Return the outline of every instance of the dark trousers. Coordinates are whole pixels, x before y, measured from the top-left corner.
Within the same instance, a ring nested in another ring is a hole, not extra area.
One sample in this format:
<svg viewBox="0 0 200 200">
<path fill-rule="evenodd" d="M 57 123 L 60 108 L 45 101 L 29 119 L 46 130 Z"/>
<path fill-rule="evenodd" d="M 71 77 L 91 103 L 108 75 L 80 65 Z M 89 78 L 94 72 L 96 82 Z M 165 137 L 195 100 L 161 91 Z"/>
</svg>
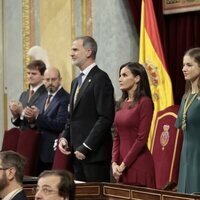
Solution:
<svg viewBox="0 0 200 200">
<path fill-rule="evenodd" d="M 110 163 L 104 161 L 102 162 L 88 163 L 84 161 L 79 161 L 78 159 L 74 158 L 73 165 L 74 170 L 75 180 L 87 182 L 110 182 Z"/>
</svg>

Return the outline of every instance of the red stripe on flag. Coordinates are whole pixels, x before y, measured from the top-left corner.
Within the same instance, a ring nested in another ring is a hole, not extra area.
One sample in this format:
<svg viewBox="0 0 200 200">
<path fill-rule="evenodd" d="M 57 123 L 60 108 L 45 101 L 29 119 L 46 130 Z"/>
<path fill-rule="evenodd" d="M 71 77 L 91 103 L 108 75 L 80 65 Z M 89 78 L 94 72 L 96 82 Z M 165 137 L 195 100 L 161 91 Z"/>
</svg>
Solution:
<svg viewBox="0 0 200 200">
<path fill-rule="evenodd" d="M 152 43 L 156 52 L 160 59 L 166 71 L 168 71 L 166 65 L 165 56 L 164 58 L 163 50 L 161 42 L 159 33 L 156 19 L 154 9 L 152 0 L 144 0 L 144 23 L 146 31 L 147 32 Z"/>
</svg>

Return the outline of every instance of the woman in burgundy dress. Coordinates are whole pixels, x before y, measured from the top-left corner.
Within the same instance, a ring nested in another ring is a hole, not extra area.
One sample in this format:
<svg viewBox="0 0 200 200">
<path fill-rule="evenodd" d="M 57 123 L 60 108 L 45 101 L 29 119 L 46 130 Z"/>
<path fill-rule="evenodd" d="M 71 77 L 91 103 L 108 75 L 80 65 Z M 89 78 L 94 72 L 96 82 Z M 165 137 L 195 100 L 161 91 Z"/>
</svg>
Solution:
<svg viewBox="0 0 200 200">
<path fill-rule="evenodd" d="M 148 139 L 153 112 L 153 103 L 147 74 L 144 67 L 138 63 L 133 63 L 129 62 L 121 66 L 119 72 L 119 82 L 120 88 L 122 92 L 122 96 L 117 105 L 117 109 L 115 117 L 114 126 L 115 131 L 114 136 L 112 156 L 112 165 L 113 175 L 117 182 L 134 185 L 155 188 L 155 176 L 153 159 L 151 154 L 147 146 Z"/>
</svg>

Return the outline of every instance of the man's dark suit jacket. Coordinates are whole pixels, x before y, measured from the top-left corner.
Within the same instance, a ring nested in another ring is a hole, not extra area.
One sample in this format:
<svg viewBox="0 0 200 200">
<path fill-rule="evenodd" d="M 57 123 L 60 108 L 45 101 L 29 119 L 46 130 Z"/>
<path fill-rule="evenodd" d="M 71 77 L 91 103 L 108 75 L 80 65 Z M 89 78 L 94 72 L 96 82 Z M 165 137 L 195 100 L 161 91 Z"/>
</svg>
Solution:
<svg viewBox="0 0 200 200">
<path fill-rule="evenodd" d="M 113 122 L 114 116 L 114 90 L 111 81 L 106 73 L 104 72 L 96 66 L 92 68 L 82 85 L 77 96 L 76 102 L 74 105 L 74 97 L 78 83 L 77 78 L 73 80 L 71 88 L 70 99 L 70 118 L 62 134 L 62 136 L 66 138 L 71 145 L 72 150 L 75 151 L 77 150 L 83 153 L 86 157 L 85 162 L 91 163 L 95 162 L 104 161 L 110 162 L 111 158 L 112 142 L 111 127 Z M 83 144 L 84 143 L 93 150 L 88 150 Z"/>
<path fill-rule="evenodd" d="M 47 92 L 45 86 L 43 85 L 39 87 L 33 96 L 32 96 L 30 100 L 29 99 L 29 95 L 30 91 L 28 90 L 23 92 L 20 97 L 19 101 L 22 103 L 24 109 L 26 106 L 30 106 L 34 105 L 40 108 L 39 105 L 39 101 L 40 103 L 43 94 Z M 19 117 L 14 121 L 11 122 L 16 126 L 20 127 L 22 130 L 27 128 L 31 128 L 31 126 L 25 118 L 23 120 Z"/>
<path fill-rule="evenodd" d="M 28 198 L 27 198 L 25 193 L 23 189 L 22 191 L 21 191 L 15 195 L 12 199 L 13 200 L 28 200 Z"/>
<path fill-rule="evenodd" d="M 53 147 L 55 139 L 57 139 L 59 134 L 63 131 L 64 128 L 67 121 L 68 113 L 69 95 L 62 87 L 56 94 L 53 98 L 46 110 L 44 110 L 45 102 L 48 96 L 48 94 L 43 95 L 43 97 L 39 104 L 39 107 L 42 108 L 35 122 L 37 128 L 41 134 L 40 153 L 40 159 L 44 162 L 53 162 L 54 154 Z"/>
</svg>

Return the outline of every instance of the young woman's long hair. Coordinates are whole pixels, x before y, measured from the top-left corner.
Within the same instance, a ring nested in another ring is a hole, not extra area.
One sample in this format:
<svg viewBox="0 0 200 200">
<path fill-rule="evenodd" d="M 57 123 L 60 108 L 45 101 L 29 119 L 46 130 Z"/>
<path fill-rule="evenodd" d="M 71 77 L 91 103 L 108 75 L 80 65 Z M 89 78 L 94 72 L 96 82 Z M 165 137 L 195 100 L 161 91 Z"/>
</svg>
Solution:
<svg viewBox="0 0 200 200">
<path fill-rule="evenodd" d="M 199 68 L 200 66 L 200 48 L 198 47 L 196 48 L 189 49 L 188 52 L 187 50 L 184 56 L 188 56 L 193 59 L 194 59 L 194 60 L 198 65 Z M 186 81 L 185 90 L 185 97 L 189 95 L 190 94 L 192 90 L 190 81 Z M 200 77 L 199 75 L 198 84 L 198 89 L 200 93 Z"/>
<path fill-rule="evenodd" d="M 127 67 L 131 72 L 134 76 L 140 76 L 140 80 L 137 84 L 137 88 L 136 88 L 133 100 L 130 106 L 130 108 L 134 106 L 142 96 L 146 96 L 150 98 L 152 101 L 152 97 L 147 73 L 144 67 L 140 64 L 136 62 L 129 62 L 124 64 L 120 67 L 119 74 L 120 76 L 121 70 L 125 67 Z M 128 98 L 128 94 L 126 91 L 122 91 L 122 95 L 118 102 L 117 101 L 116 110 L 117 110 L 121 109 L 122 103 Z"/>
</svg>

